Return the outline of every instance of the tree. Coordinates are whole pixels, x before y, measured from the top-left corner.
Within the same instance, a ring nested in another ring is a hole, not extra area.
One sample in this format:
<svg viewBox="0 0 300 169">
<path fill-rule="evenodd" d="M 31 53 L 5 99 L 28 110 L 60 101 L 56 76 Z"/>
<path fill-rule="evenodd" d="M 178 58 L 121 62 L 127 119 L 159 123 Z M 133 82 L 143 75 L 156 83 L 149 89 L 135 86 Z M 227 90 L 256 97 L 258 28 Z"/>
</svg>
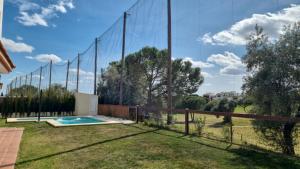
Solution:
<svg viewBox="0 0 300 169">
<path fill-rule="evenodd" d="M 235 107 L 236 107 L 236 104 L 233 100 L 229 100 L 225 98 L 223 99 L 218 100 L 216 105 L 213 107 L 212 107 L 210 111 L 217 112 L 233 112 Z M 225 123 L 231 123 L 232 121 L 231 116 L 224 116 L 223 121 Z"/>
<path fill-rule="evenodd" d="M 245 84 L 242 86 L 247 96 L 251 97 L 253 102 L 254 107 L 251 109 L 251 113 L 267 115 L 279 115 L 293 118 L 299 114 L 300 96 L 300 73 L 299 69 L 300 65 L 300 23 L 296 23 L 296 24 L 284 27 L 284 32 L 277 41 L 270 41 L 264 33 L 262 28 L 258 26 L 255 27 L 255 34 L 250 36 L 247 46 L 246 45 L 247 52 L 243 60 L 247 67 L 249 74 L 245 79 Z M 264 139 L 268 140 L 268 143 L 278 149 L 281 149 L 283 153 L 290 155 L 294 155 L 295 136 L 296 132 L 295 123 L 293 120 L 282 123 L 277 122 L 255 121 L 254 123 L 256 131 L 261 134 Z"/>
<path fill-rule="evenodd" d="M 193 110 L 203 110 L 203 109 L 207 102 L 205 98 L 197 95 L 192 95 L 188 96 L 184 96 L 181 100 L 177 105 L 176 107 L 179 108 L 183 109 L 187 108 Z M 192 121 L 194 121 L 194 117 L 195 117 L 193 112 L 191 112 L 191 117 Z"/>
<path fill-rule="evenodd" d="M 183 109 L 184 108 L 188 108 L 194 110 L 202 110 L 206 104 L 207 103 L 205 98 L 202 97 L 197 95 L 190 95 L 188 96 L 184 96 L 180 102 L 176 107 L 179 108 Z"/>
<path fill-rule="evenodd" d="M 252 105 L 252 103 L 251 99 L 245 96 L 242 96 L 242 97 L 238 99 L 238 105 L 242 107 L 243 108 L 245 113 L 248 113 L 247 107 L 251 105 Z"/>
<path fill-rule="evenodd" d="M 145 47 L 137 52 L 130 54 L 125 57 L 125 65 L 123 87 L 123 96 L 124 104 L 131 105 L 137 105 L 162 106 L 166 103 L 167 93 L 167 50 L 161 50 L 151 47 Z M 203 77 L 200 68 L 194 68 L 189 61 L 184 61 L 181 59 L 172 60 L 173 73 L 173 77 L 172 79 L 173 85 L 172 92 L 177 95 L 174 98 L 174 102 L 178 101 L 181 97 L 195 93 L 203 82 Z M 100 96 L 100 103 L 104 103 L 117 104 L 119 96 L 119 89 L 121 66 L 121 61 L 112 62 L 107 69 L 102 71 L 102 75 L 98 84 L 98 92 Z"/>
</svg>

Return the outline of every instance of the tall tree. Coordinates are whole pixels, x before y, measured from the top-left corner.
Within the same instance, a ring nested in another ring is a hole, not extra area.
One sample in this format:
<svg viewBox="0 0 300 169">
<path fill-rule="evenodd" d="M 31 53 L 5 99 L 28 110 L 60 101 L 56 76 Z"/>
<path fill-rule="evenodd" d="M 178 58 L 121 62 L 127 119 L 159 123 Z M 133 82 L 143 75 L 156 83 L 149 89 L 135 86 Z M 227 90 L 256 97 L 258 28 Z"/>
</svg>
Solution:
<svg viewBox="0 0 300 169">
<path fill-rule="evenodd" d="M 145 47 L 137 52 L 128 55 L 125 59 L 125 65 L 124 90 L 123 99 L 125 104 L 134 105 L 138 104 L 143 105 L 149 105 L 164 106 L 167 95 L 167 88 L 166 90 L 167 82 L 167 50 L 161 50 L 151 47 Z M 177 59 L 172 62 L 173 70 L 173 93 L 177 94 L 176 98 L 180 96 L 181 97 L 195 93 L 203 81 L 200 68 L 193 68 L 191 63 L 180 59 Z M 118 91 L 119 93 L 118 87 L 120 80 L 120 76 L 121 69 L 120 62 L 112 62 L 108 68 L 102 72 L 102 76 L 98 85 L 98 90 L 100 94 L 101 102 L 106 103 L 117 103 Z"/>
<path fill-rule="evenodd" d="M 270 41 L 264 33 L 262 28 L 258 26 L 255 27 L 256 33 L 250 36 L 250 38 L 246 48 L 247 52 L 244 58 L 244 63 L 246 64 L 249 75 L 245 78 L 245 82 L 243 88 L 247 95 L 252 99 L 254 107 L 251 110 L 252 113 L 267 115 L 280 115 L 290 117 L 294 117 L 299 115 L 300 106 L 300 27 L 300 23 L 296 23 L 296 24 L 285 27 L 284 32 L 280 37 L 278 41 Z M 255 121 L 256 130 L 273 146 L 282 150 L 283 153 L 291 155 L 295 154 L 294 150 L 296 129 L 295 126 L 295 122 L 292 120 L 284 123 L 280 123 L 261 121 Z"/>
</svg>

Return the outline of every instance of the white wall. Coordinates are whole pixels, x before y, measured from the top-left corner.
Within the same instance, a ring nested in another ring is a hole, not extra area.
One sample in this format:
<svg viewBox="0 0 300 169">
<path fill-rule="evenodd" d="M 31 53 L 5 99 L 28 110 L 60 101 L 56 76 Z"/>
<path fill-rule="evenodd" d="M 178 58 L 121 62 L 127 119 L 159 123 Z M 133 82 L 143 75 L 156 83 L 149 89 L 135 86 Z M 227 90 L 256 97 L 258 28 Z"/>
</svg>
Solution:
<svg viewBox="0 0 300 169">
<path fill-rule="evenodd" d="M 95 95 L 80 93 L 75 93 L 75 115 L 78 116 L 87 116 L 91 115 L 93 116 L 98 114 L 98 97 L 99 96 Z"/>
<path fill-rule="evenodd" d="M 0 0 L 0 38 L 2 38 L 2 28 L 3 14 L 3 10 L 4 0 Z"/>
</svg>

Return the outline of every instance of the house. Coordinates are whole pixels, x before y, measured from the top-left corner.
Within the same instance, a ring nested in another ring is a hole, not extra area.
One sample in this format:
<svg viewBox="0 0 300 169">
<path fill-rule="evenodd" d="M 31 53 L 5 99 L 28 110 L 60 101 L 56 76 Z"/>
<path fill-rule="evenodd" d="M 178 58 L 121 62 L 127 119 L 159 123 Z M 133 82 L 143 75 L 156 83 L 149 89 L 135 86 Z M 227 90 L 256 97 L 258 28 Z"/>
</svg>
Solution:
<svg viewBox="0 0 300 169">
<path fill-rule="evenodd" d="M 3 83 L 1 81 L 1 74 L 6 74 L 12 71 L 15 67 L 15 66 L 9 56 L 1 41 L 0 42 L 0 90 L 2 89 Z M 4 0 L 0 0 L 0 38 L 2 38 L 2 26 L 3 10 L 3 6 Z"/>
</svg>

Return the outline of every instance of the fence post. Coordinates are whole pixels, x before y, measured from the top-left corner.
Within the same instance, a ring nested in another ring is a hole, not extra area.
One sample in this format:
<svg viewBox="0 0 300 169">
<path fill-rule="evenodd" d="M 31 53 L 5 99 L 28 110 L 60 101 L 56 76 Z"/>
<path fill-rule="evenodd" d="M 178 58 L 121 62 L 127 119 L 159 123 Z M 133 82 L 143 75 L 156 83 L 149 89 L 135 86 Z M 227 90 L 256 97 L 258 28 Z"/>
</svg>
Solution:
<svg viewBox="0 0 300 169">
<path fill-rule="evenodd" d="M 30 74 L 30 87 L 32 84 L 32 71 Z"/>
<path fill-rule="evenodd" d="M 41 84 L 42 74 L 42 65 L 40 68 L 39 82 L 38 92 L 39 92 L 41 88 Z"/>
<path fill-rule="evenodd" d="M 185 135 L 189 135 L 189 110 L 187 107 L 185 110 Z"/>
<path fill-rule="evenodd" d="M 76 89 L 77 94 L 79 91 L 79 74 L 80 60 L 80 55 L 78 52 L 78 56 L 77 60 L 78 58 L 77 63 L 77 76 Z"/>
<path fill-rule="evenodd" d="M 168 56 L 167 73 L 167 77 L 168 81 L 167 86 L 167 106 L 169 110 L 168 111 L 167 124 L 171 124 L 172 120 L 172 100 L 172 25 L 171 0 L 168 0 L 167 3 L 167 9 L 168 13 L 167 17 L 168 21 L 167 28 L 168 26 Z"/>
<path fill-rule="evenodd" d="M 232 145 L 233 142 L 233 125 L 232 118 L 231 114 L 233 113 L 230 113 L 230 120 L 231 118 L 230 125 L 230 139 Z"/>
<path fill-rule="evenodd" d="M 27 75 L 26 73 L 25 80 L 25 86 L 27 86 Z"/>
<path fill-rule="evenodd" d="M 139 106 L 137 104 L 136 109 L 136 116 L 135 114 L 136 118 L 136 122 L 138 125 L 139 121 Z"/>
<path fill-rule="evenodd" d="M 19 89 L 22 85 L 22 76 L 20 76 Z"/>
<path fill-rule="evenodd" d="M 17 87 L 17 78 L 16 76 L 15 83 L 15 90 Z"/>
<path fill-rule="evenodd" d="M 119 97 L 119 104 L 122 105 L 123 103 L 123 83 L 125 63 L 125 58 L 124 60 L 125 55 L 126 39 L 126 26 L 127 16 L 127 12 L 124 12 L 123 21 L 123 29 L 122 50 L 121 68 L 121 75 Z"/>
<path fill-rule="evenodd" d="M 97 95 L 97 64 L 98 50 L 98 38 L 95 38 L 95 58 L 94 63 L 95 61 L 94 66 L 94 95 Z"/>
<path fill-rule="evenodd" d="M 50 93 L 51 88 L 52 74 L 52 59 L 50 62 L 50 66 L 49 79 L 49 95 Z"/>
<path fill-rule="evenodd" d="M 66 87 L 65 85 L 67 91 L 68 88 L 68 84 L 69 76 L 69 71 L 70 61 L 68 60 L 67 64 L 67 68 L 66 81 Z"/>
<path fill-rule="evenodd" d="M 40 93 L 39 96 L 39 107 L 38 118 L 38 122 L 40 122 L 41 111 L 42 107 L 42 90 L 40 90 L 39 93 Z"/>
</svg>

